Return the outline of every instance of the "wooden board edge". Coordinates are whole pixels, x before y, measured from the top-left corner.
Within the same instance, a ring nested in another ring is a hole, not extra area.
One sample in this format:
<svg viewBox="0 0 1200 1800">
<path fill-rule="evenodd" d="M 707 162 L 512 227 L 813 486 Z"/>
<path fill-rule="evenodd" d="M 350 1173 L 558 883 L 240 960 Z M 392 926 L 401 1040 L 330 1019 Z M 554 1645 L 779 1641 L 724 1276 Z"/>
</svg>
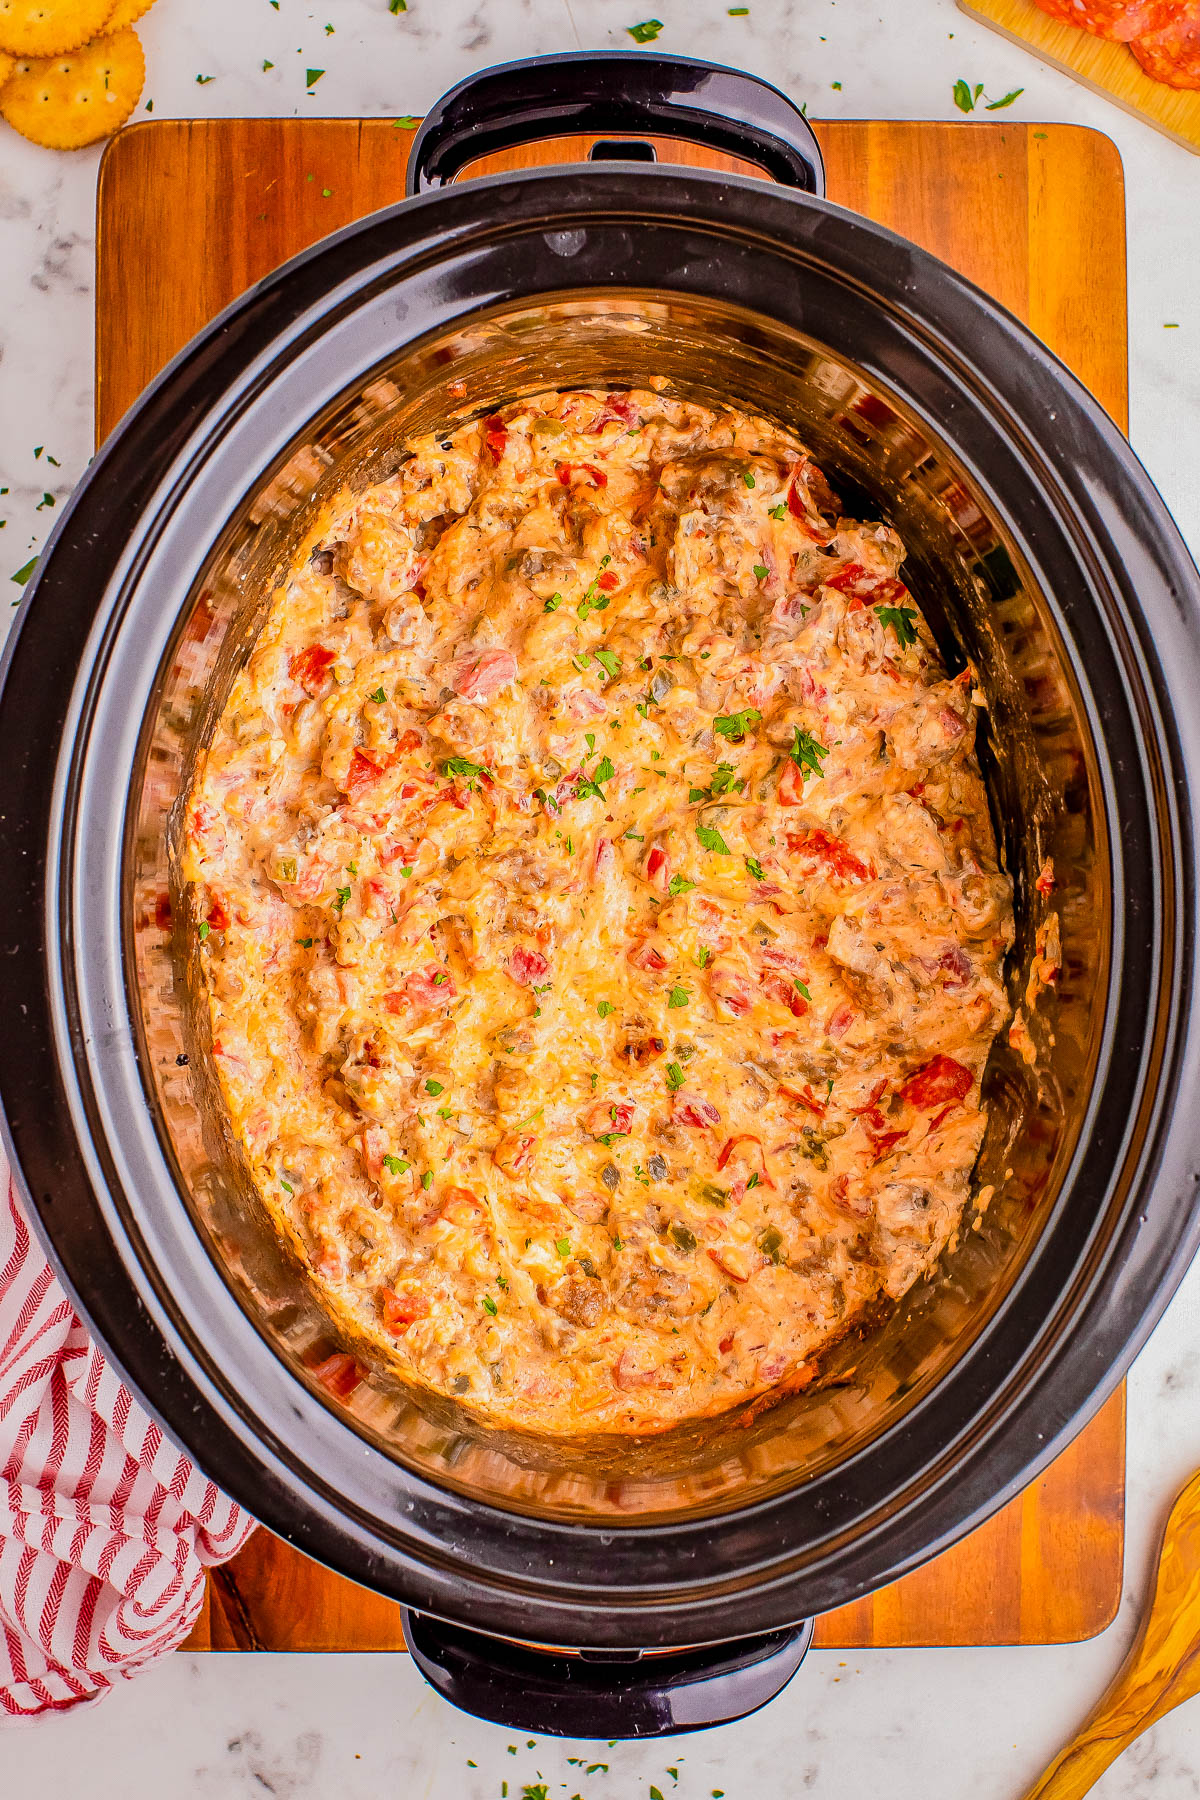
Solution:
<svg viewBox="0 0 1200 1800">
<path fill-rule="evenodd" d="M 1055 20 L 1035 6 L 1032 0 L 1000 0 L 1004 10 L 1019 9 L 1014 19 L 1000 16 L 994 0 L 955 0 L 959 10 L 1153 128 L 1193 154 L 1200 155 L 1200 91 L 1173 89 L 1146 74 L 1124 44 L 1099 39 L 1068 23 Z M 1185 118 L 1183 124 L 1173 124 L 1171 115 L 1181 111 Z"/>
</svg>

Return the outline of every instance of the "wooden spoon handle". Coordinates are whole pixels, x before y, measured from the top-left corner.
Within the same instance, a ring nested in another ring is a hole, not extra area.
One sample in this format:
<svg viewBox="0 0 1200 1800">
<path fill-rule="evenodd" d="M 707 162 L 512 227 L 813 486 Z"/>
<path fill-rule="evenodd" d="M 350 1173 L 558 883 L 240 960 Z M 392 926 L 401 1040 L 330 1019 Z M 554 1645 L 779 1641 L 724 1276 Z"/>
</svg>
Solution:
<svg viewBox="0 0 1200 1800">
<path fill-rule="evenodd" d="M 1088 1793 L 1105 1770 L 1146 1728 L 1200 1690 L 1200 1477 L 1196 1475 L 1176 1500 L 1163 1538 L 1154 1598 L 1139 1636 L 1113 1682 L 1078 1733 L 1025 1796 L 1025 1800 L 1076 1800 Z"/>
</svg>

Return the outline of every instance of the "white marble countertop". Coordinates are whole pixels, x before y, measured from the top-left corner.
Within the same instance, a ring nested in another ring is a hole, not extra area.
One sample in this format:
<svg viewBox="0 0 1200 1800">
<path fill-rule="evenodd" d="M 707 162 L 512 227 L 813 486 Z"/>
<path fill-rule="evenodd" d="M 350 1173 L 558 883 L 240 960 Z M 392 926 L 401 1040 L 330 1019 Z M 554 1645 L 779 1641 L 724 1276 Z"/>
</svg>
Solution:
<svg viewBox="0 0 1200 1800">
<path fill-rule="evenodd" d="M 240 1800 L 266 1792 L 284 1800 L 376 1800 L 380 1794 L 490 1800 L 545 1782 L 548 1799 L 633 1800 L 658 1788 L 667 1800 L 705 1800 L 718 1788 L 731 1800 L 853 1800 L 883 1791 L 894 1800 L 1015 1800 L 1074 1728 L 1124 1656 L 1146 1593 L 1154 1536 L 1174 1494 L 1200 1462 L 1200 1267 L 1194 1269 L 1134 1369 L 1130 1380 L 1126 1591 L 1118 1622 L 1091 1643 L 1052 1648 L 813 1653 L 789 1689 L 763 1713 L 740 1725 L 657 1744 L 602 1746 L 527 1740 L 461 1717 L 433 1696 L 404 1657 L 175 1656 L 96 1708 L 3 1736 L 0 1792 L 28 1796 L 81 1790 L 92 1800 Z M 629 45 L 623 28 L 654 11 L 665 21 L 659 46 L 745 66 L 777 82 L 819 116 L 955 118 L 954 80 L 985 81 L 989 95 L 1025 87 L 1008 117 L 1086 123 L 1114 138 L 1124 159 L 1128 202 L 1132 440 L 1200 556 L 1200 160 L 961 15 L 950 0 L 750 0 L 749 17 L 729 18 L 724 0 L 422 0 L 393 16 L 386 0 L 211 0 L 160 0 L 141 25 L 154 116 L 270 114 L 385 115 L 422 110 L 456 79 L 491 62 L 543 52 Z M 0 125 L 0 489 L 0 590 L 37 549 L 91 451 L 95 150 L 65 156 L 33 148 Z M 1099 1800 L 1179 1800 L 1200 1794 L 1200 1707 L 1179 1709 L 1113 1767 L 1095 1791 Z M 327 70 L 310 97 L 303 70 Z M 575 1757 L 609 1766 L 588 1776 Z"/>
</svg>

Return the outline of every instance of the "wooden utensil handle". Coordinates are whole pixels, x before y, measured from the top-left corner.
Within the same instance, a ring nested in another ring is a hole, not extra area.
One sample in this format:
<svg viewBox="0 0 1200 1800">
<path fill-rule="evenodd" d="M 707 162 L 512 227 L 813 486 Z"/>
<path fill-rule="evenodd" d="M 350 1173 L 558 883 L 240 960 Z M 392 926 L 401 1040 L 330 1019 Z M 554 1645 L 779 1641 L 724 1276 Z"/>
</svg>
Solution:
<svg viewBox="0 0 1200 1800">
<path fill-rule="evenodd" d="M 1177 1499 L 1164 1532 L 1154 1595 L 1146 1620 L 1117 1676 L 1071 1744 L 1062 1751 L 1024 1800 L 1080 1800 L 1128 1745 L 1173 1708 L 1200 1691 L 1200 1475 L 1196 1475 Z"/>
</svg>

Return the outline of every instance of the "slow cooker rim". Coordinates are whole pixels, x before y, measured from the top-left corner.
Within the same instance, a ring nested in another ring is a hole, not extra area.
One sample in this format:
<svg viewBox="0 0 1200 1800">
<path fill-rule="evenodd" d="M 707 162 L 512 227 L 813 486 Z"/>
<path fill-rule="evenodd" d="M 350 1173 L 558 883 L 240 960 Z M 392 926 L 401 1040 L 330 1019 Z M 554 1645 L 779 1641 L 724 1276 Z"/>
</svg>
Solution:
<svg viewBox="0 0 1200 1800">
<path fill-rule="evenodd" d="M 429 202 L 419 202 L 416 204 L 431 204 L 440 205 L 444 203 L 445 196 L 436 196 Z M 322 249 L 327 249 L 329 245 L 318 247 L 316 251 L 305 253 L 307 258 L 317 255 Z M 1114 1384 L 1119 1377 L 1119 1370 L 1113 1374 L 1111 1379 Z M 62 535 L 63 526 L 60 526 L 59 532 L 55 534 L 55 542 Z M 855 225 L 861 229 L 865 223 L 861 221 L 854 221 Z M 1026 1470 L 1021 1479 L 1027 1479 L 1029 1474 L 1033 1471 Z M 216 326 L 210 329 L 214 333 L 220 325 L 222 321 L 218 321 Z M 814 205 L 818 205 L 821 203 L 809 202 L 802 202 L 802 204 Z M 843 215 L 848 219 L 852 219 L 854 215 Z M 746 183 L 747 188 L 749 188 L 754 184 Z M 67 524 L 67 519 L 64 517 L 63 525 Z M 924 255 L 924 253 L 915 252 L 913 254 Z M 273 277 L 269 280 L 274 280 L 279 279 L 278 277 Z M 873 231 L 879 228 L 869 227 Z M 360 228 L 351 228 L 351 230 L 356 230 Z M 237 306 L 232 310 L 237 311 Z M 151 390 L 152 395 L 156 390 Z M 1047 1456 L 1051 1453 L 1047 1450 Z M 70 514 L 66 515 L 69 519 Z M 954 1535 L 958 1535 L 957 1531 Z M 1123 446 L 1123 440 L 1121 440 L 1122 444 Z M 990 1511 L 990 1505 L 988 1509 Z"/>
</svg>

